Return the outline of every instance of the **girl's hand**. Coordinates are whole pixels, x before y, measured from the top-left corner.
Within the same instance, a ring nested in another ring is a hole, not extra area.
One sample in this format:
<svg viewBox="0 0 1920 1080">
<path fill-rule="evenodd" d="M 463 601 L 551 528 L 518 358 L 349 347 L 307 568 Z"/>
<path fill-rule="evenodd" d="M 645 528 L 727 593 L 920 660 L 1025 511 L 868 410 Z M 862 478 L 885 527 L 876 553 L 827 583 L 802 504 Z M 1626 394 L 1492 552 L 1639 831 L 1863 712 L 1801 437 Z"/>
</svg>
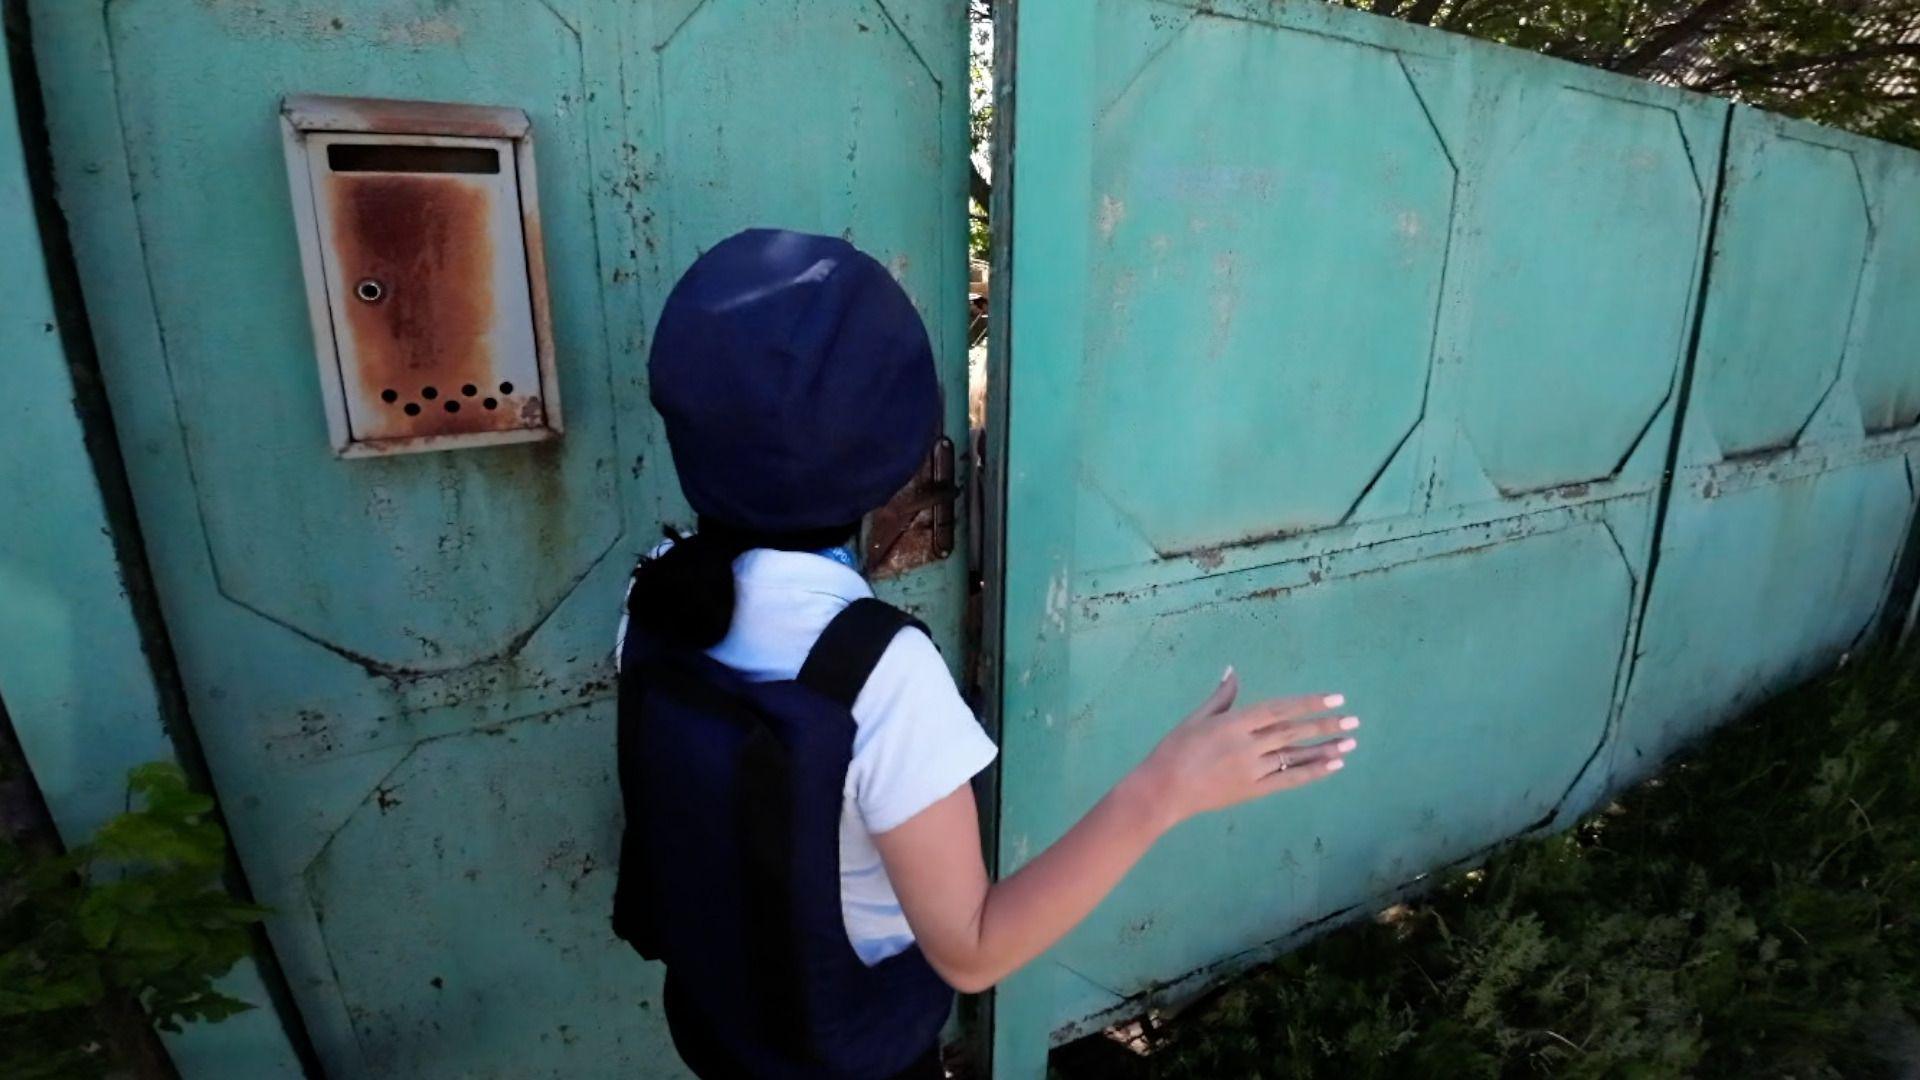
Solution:
<svg viewBox="0 0 1920 1080">
<path fill-rule="evenodd" d="M 1356 740 L 1340 736 L 1360 727 L 1356 716 L 1319 716 L 1344 704 L 1343 694 L 1324 694 L 1269 700 L 1235 711 L 1233 707 L 1239 686 L 1231 667 L 1211 695 L 1163 739 L 1129 779 L 1138 783 L 1158 810 L 1167 829 L 1190 817 L 1323 779 L 1343 767 L 1345 755 L 1357 746 Z"/>
<path fill-rule="evenodd" d="M 1233 712 L 1238 685 L 1230 668 L 1212 695 L 1164 739 L 1149 757 L 1058 840 L 1006 878 L 991 884 L 981 856 L 979 826 L 971 787 L 966 785 L 874 840 L 908 921 L 926 958 L 951 985 L 964 992 L 982 991 L 1033 959 L 1084 918 L 1165 831 L 1187 817 L 1322 779 L 1338 769 L 1355 742 L 1340 735 L 1359 726 L 1352 716 L 1316 717 L 1345 703 L 1339 694 L 1268 701 Z"/>
</svg>

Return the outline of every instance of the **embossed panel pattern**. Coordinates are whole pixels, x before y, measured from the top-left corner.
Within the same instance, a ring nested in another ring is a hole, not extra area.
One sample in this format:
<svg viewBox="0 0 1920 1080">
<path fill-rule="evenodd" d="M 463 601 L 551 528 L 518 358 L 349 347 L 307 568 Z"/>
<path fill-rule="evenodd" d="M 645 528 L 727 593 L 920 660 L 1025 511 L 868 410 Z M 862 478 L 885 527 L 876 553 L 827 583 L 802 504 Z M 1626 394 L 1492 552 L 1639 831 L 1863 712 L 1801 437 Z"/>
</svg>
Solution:
<svg viewBox="0 0 1920 1080">
<path fill-rule="evenodd" d="M 1102 0 L 1082 5 L 1022 5 L 999 25 L 1013 40 L 1013 132 L 995 172 L 1014 226 L 995 278 L 1012 313 L 997 361 L 1006 505 L 1002 611 L 1000 870 L 1016 870 L 1052 842 L 1233 664 L 1251 696 L 1340 690 L 1366 720 L 1351 768 L 1319 787 L 1182 826 L 1065 944 L 1002 987 L 995 1012 L 996 1075 L 1037 1076 L 1047 1045 L 1181 996 L 1522 830 L 1564 826 L 1703 725 L 1847 648 L 1873 623 L 1913 507 L 1900 427 L 1919 360 L 1908 353 L 1912 255 L 1899 202 L 1915 157 L 1666 89 L 1322 5 L 1236 0 Z"/>
<path fill-rule="evenodd" d="M 1199 18 L 1146 60 L 1095 123 L 1090 238 L 1096 253 L 1086 312 L 1084 482 L 1161 553 L 1331 525 L 1343 519 L 1419 418 L 1453 199 L 1453 167 L 1406 72 L 1392 53 L 1351 45 L 1343 49 L 1255 23 Z M 1274 108 L 1272 102 L 1308 100 L 1318 93 L 1340 108 Z M 1194 100 L 1220 101 L 1220 107 L 1195 110 Z"/>
<path fill-rule="evenodd" d="M 1870 230 L 1865 197 L 1853 155 L 1847 149 L 1791 137 L 1738 141 L 1730 153 L 1715 260 L 1730 271 L 1718 280 L 1707 304 L 1698 360 L 1703 408 L 1722 453 L 1730 456 L 1786 447 L 1796 440 L 1836 378 L 1846 346 Z"/>
</svg>

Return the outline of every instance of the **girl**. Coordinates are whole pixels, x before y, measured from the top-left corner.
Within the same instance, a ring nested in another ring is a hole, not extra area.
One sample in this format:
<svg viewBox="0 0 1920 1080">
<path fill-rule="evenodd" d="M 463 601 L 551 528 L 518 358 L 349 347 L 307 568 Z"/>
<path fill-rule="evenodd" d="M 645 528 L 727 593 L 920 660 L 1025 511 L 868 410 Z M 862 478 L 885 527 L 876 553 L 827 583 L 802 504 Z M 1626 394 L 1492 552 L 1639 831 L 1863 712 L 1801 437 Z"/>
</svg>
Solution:
<svg viewBox="0 0 1920 1080">
<path fill-rule="evenodd" d="M 677 1050 L 699 1077 L 941 1077 L 937 1041 L 955 991 L 981 992 L 1032 960 L 1084 918 L 1156 840 L 1185 818 L 1330 777 L 1354 748 L 1355 717 L 1330 715 L 1345 699 L 1329 693 L 1234 707 L 1238 685 L 1231 667 L 1204 701 L 1056 843 L 999 883 L 987 876 L 971 782 L 995 754 L 922 626 L 873 598 L 850 549 L 860 521 L 906 483 L 926 455 L 939 429 L 940 397 L 929 339 L 909 299 L 879 263 L 840 239 L 754 229 L 727 239 L 697 260 L 668 297 L 651 349 L 650 386 L 698 532 L 660 546 L 635 569 L 621 631 L 619 764 L 626 818 L 614 920 L 617 933 L 666 966 L 665 1009 Z"/>
</svg>

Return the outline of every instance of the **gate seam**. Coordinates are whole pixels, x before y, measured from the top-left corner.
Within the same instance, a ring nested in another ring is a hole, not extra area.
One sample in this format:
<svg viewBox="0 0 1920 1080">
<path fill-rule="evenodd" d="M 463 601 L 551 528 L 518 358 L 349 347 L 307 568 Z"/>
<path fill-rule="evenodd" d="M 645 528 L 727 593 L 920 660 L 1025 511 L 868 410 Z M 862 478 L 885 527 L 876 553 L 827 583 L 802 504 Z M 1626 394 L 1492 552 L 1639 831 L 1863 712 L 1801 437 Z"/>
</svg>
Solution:
<svg viewBox="0 0 1920 1080">
<path fill-rule="evenodd" d="M 988 382 L 986 400 L 983 522 L 975 523 L 980 532 L 984 613 L 981 622 L 979 648 L 984 725 L 996 744 L 1004 750 L 1003 725 L 1007 634 L 1005 576 L 1010 387 L 1014 258 L 1017 27 L 1020 22 L 1018 0 L 1000 0 L 993 13 L 993 127 L 990 157 L 992 188 L 989 198 L 989 325 L 986 367 Z M 999 990 L 962 1000 L 973 1002 L 967 1039 L 980 1076 L 1002 1075 L 997 1059 Z M 987 771 L 981 824 L 983 857 L 996 880 L 1001 866 L 1000 834 L 1005 815 L 1004 754 L 1000 752 Z"/>
<path fill-rule="evenodd" d="M 1897 647 L 1912 629 L 1907 623 L 1907 616 L 1916 588 L 1920 586 L 1920 478 L 1916 478 L 1912 459 L 1904 447 L 1900 456 L 1909 496 L 1909 513 L 1907 527 L 1890 567 L 1879 604 L 1849 645 L 1849 653 L 1857 650 L 1870 639 L 1876 637 Z"/>
<path fill-rule="evenodd" d="M 1630 693 L 1633 674 L 1642 655 L 1642 639 L 1646 617 L 1652 607 L 1665 530 L 1677 477 L 1679 456 L 1687 424 L 1700 345 L 1709 301 L 1714 266 L 1718 256 L 1716 245 L 1725 207 L 1726 183 L 1736 109 L 1730 105 L 1725 110 L 1706 237 L 1691 331 L 1674 402 L 1673 424 L 1665 464 L 1655 495 L 1655 512 L 1640 610 L 1634 622 L 1632 651 L 1624 689 Z M 1622 693 L 1622 709 L 1627 695 Z"/>
</svg>

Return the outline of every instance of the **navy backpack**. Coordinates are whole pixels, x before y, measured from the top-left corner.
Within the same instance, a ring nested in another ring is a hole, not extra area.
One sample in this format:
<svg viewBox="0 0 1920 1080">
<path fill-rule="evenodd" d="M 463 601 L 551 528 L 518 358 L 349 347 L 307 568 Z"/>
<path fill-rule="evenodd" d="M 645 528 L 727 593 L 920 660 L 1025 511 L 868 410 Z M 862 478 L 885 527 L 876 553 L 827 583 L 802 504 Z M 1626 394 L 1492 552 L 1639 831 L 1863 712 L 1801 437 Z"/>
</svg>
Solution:
<svg viewBox="0 0 1920 1080">
<path fill-rule="evenodd" d="M 614 931 L 648 959 L 665 961 L 669 997 L 700 1021 L 754 1077 L 878 1079 L 903 1070 L 935 1042 L 954 996 L 915 946 L 869 968 L 853 951 L 842 917 L 838 841 L 844 788 L 856 727 L 850 708 L 895 634 L 919 622 L 876 599 L 853 602 L 823 631 L 795 680 L 752 683 L 703 653 L 662 647 L 633 625 L 624 648 L 619 696 L 618 769 L 626 818 L 613 916 Z"/>
</svg>

